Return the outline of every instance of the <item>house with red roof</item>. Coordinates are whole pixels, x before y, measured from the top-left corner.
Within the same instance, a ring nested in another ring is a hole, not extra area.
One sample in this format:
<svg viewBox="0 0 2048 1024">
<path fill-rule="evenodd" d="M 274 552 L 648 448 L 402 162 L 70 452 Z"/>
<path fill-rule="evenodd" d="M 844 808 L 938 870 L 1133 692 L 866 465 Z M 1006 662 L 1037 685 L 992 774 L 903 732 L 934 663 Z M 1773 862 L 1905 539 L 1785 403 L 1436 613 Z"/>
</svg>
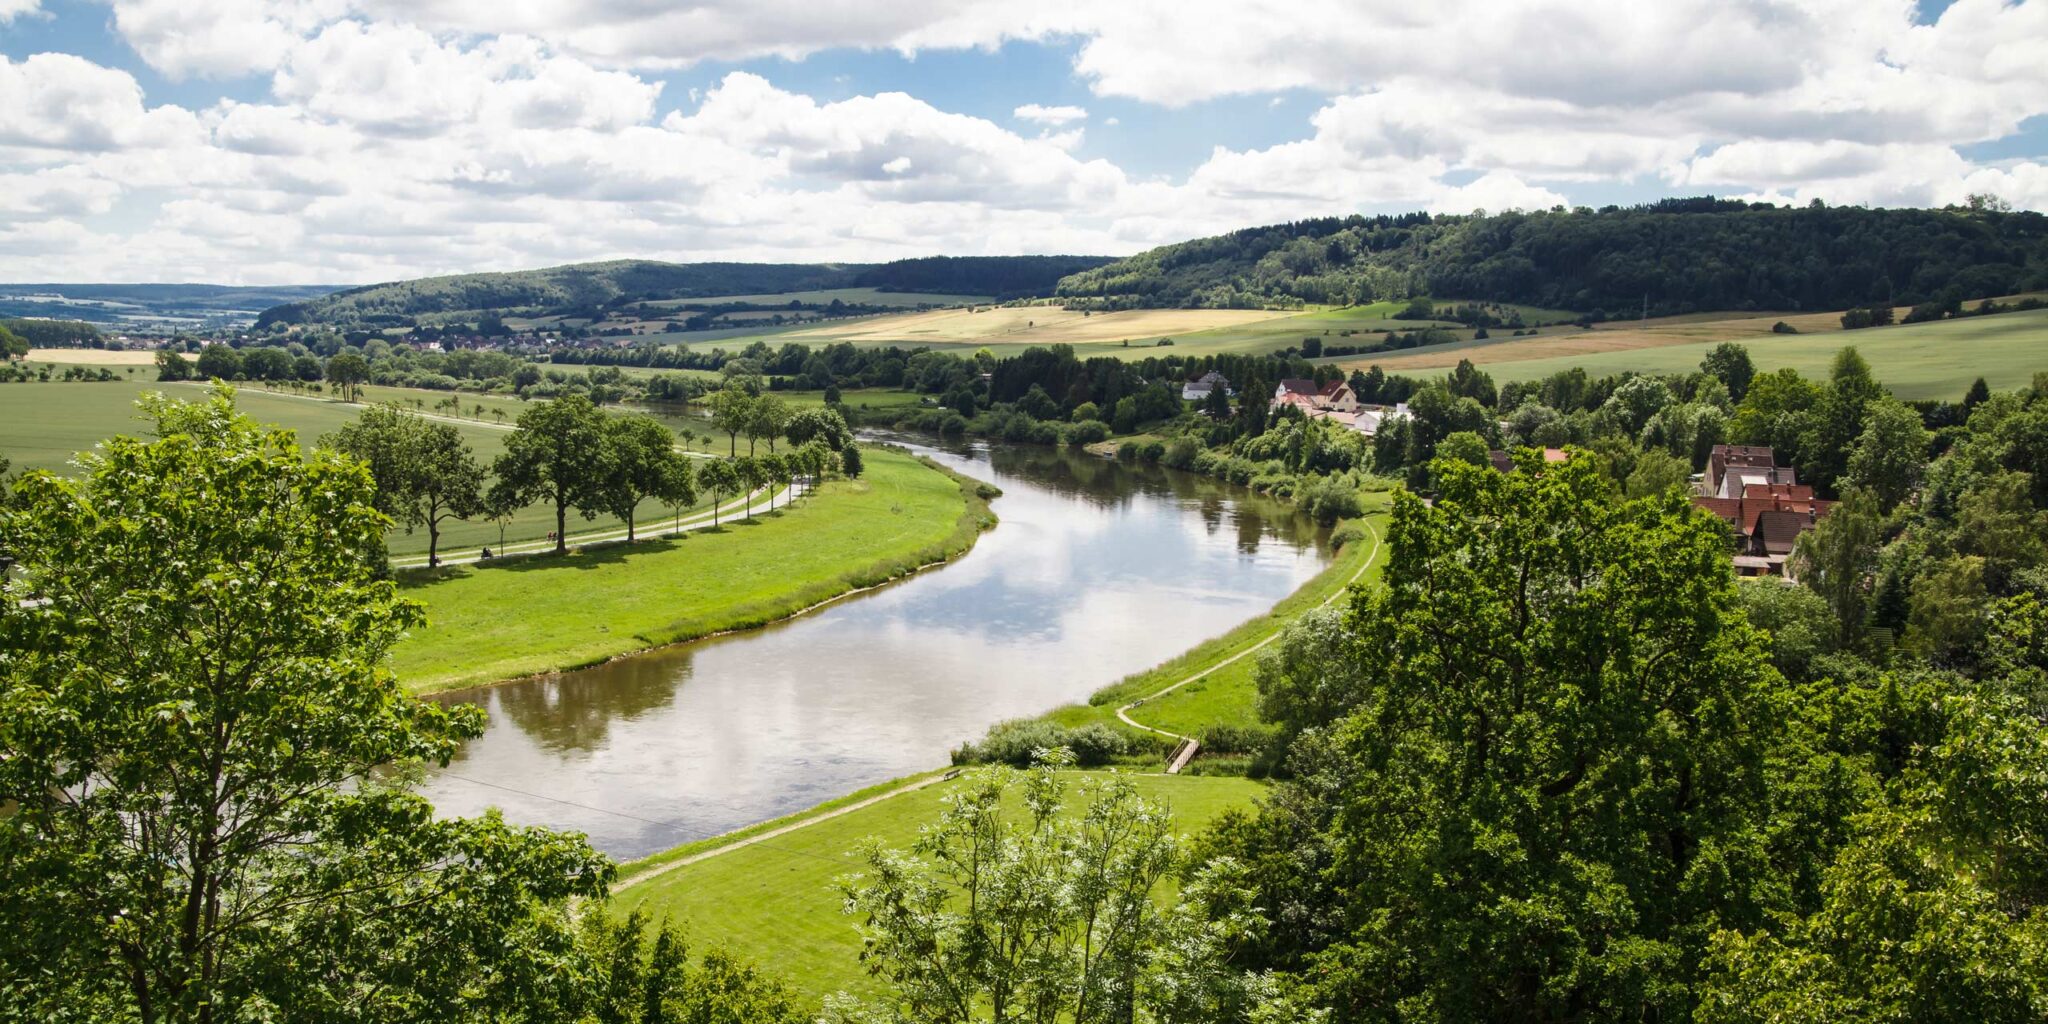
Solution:
<svg viewBox="0 0 2048 1024">
<path fill-rule="evenodd" d="M 1799 535 L 1814 526 L 1835 503 L 1816 498 L 1811 485 L 1754 483 L 1744 484 L 1736 497 L 1696 496 L 1692 501 L 1724 520 L 1737 544 L 1733 562 L 1739 574 L 1747 576 L 1785 575 L 1785 568 Z"/>
</svg>

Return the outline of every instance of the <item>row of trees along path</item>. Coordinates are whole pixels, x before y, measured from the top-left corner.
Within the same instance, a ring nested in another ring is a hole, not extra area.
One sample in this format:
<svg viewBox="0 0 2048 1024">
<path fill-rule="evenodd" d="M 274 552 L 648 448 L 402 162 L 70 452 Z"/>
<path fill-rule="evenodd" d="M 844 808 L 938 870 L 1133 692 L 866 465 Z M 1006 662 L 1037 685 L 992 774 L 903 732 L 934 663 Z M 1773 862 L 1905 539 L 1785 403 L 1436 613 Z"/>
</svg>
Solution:
<svg viewBox="0 0 2048 1024">
<path fill-rule="evenodd" d="M 445 520 L 485 517 L 504 522 L 517 510 L 543 500 L 554 507 L 557 527 L 550 540 L 499 544 L 499 554 L 564 553 L 570 544 L 637 538 L 636 511 L 647 498 L 658 500 L 675 511 L 674 532 L 718 525 L 726 514 L 753 515 L 763 497 L 772 510 L 776 491 L 786 486 L 790 501 L 806 492 L 800 478 L 815 478 L 835 464 L 848 464 L 845 449 L 853 440 L 843 420 L 828 410 L 804 410 L 777 423 L 796 449 L 763 457 L 723 461 L 694 455 L 676 444 L 672 431 L 650 416 L 606 414 L 579 395 L 534 405 L 518 417 L 506 447 L 492 467 L 497 482 L 485 489 L 484 471 L 451 422 L 492 424 L 406 411 L 394 405 L 372 407 L 354 422 L 326 438 L 329 444 L 369 463 L 377 483 L 379 508 L 397 522 L 429 530 L 428 556 L 394 561 L 401 568 L 478 561 L 482 551 L 470 549 L 447 561 L 439 556 L 439 530 Z M 588 519 L 607 513 L 626 525 L 569 535 L 568 511 L 573 508 Z M 680 510 L 696 503 L 699 487 L 712 492 L 712 508 L 685 521 Z M 725 494 L 740 494 L 734 502 L 719 504 Z"/>
</svg>

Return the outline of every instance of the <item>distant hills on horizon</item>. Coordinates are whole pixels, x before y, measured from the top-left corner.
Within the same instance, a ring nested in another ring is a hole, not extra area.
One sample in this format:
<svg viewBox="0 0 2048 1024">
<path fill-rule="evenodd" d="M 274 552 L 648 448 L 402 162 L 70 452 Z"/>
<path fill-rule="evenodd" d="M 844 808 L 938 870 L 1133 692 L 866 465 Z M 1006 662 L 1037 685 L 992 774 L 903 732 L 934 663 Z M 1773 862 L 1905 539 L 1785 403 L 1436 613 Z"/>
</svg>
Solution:
<svg viewBox="0 0 2048 1024">
<path fill-rule="evenodd" d="M 1522 304 L 1600 317 L 1678 314 L 1718 310 L 1822 310 L 1880 303 L 1898 305 L 2048 289 L 2048 216 L 1983 203 L 1942 209 L 1794 208 L 1699 197 L 1629 207 L 1460 215 L 1413 214 L 1319 218 L 1258 227 L 1162 246 L 1129 257 L 1075 256 L 930 257 L 872 264 L 606 261 L 520 271 L 449 275 L 350 287 L 292 286 L 253 288 L 206 285 L 0 285 L 0 315 L 119 320 L 143 311 L 198 318 L 258 315 L 257 324 L 313 324 L 372 329 L 428 324 L 477 323 L 501 317 L 601 317 L 607 311 L 648 303 L 686 315 L 716 305 L 762 309 L 785 305 L 838 314 L 848 288 L 949 300 L 1053 298 L 1083 309 L 1339 307 L 1416 296 Z"/>
</svg>

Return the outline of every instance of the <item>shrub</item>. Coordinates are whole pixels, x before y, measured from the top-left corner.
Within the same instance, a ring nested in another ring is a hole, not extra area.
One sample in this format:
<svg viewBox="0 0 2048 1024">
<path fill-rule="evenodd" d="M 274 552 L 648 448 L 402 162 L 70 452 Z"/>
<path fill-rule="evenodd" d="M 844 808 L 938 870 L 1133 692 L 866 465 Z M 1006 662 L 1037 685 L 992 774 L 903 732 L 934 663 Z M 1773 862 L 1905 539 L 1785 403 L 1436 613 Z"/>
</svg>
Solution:
<svg viewBox="0 0 2048 1024">
<path fill-rule="evenodd" d="M 1140 450 L 1140 455 L 1143 461 L 1154 463 L 1160 462 L 1165 453 L 1165 447 L 1163 443 L 1156 440 L 1144 442 Z"/>
<path fill-rule="evenodd" d="M 1077 446 L 1100 442 L 1107 439 L 1110 433 L 1108 425 L 1096 419 L 1086 419 L 1074 424 L 1067 432 L 1067 443 Z"/>
<path fill-rule="evenodd" d="M 1332 534 L 1331 541 L 1333 548 L 1340 549 L 1365 539 L 1366 535 L 1364 528 L 1358 522 L 1348 522 Z"/>
<path fill-rule="evenodd" d="M 1026 768 L 1033 762 L 1037 751 L 1064 747 L 1072 751 L 1080 766 L 1100 766 L 1129 751 L 1130 743 L 1125 735 L 1103 724 L 1093 723 L 1070 729 L 1042 719 L 1020 719 L 996 723 L 981 742 L 964 744 L 952 753 L 954 764 L 1000 763 Z"/>
<path fill-rule="evenodd" d="M 1227 723 L 1218 723 L 1207 727 L 1199 738 L 1200 751 L 1203 755 L 1218 754 L 1248 754 L 1259 753 L 1272 743 L 1277 733 L 1274 729 Z"/>
<path fill-rule="evenodd" d="M 1339 519 L 1356 517 L 1363 512 L 1356 486 L 1347 473 L 1312 478 L 1298 489 L 1296 501 L 1301 510 L 1325 525 L 1333 524 Z"/>
<path fill-rule="evenodd" d="M 1164 465 L 1178 469 L 1187 469 L 1193 466 L 1202 448 L 1198 440 L 1190 436 L 1182 435 L 1174 438 L 1163 449 L 1159 461 Z"/>
</svg>

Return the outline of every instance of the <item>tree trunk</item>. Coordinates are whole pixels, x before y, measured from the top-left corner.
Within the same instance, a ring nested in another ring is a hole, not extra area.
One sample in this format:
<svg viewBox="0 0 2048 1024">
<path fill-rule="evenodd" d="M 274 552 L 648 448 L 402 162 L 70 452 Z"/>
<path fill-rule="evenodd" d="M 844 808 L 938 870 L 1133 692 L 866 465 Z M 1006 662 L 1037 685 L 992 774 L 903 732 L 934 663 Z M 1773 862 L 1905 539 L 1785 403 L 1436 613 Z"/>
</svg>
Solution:
<svg viewBox="0 0 2048 1024">
<path fill-rule="evenodd" d="M 555 503 L 557 525 L 555 553 L 560 554 L 566 554 L 566 504 L 559 496 Z"/>
<path fill-rule="evenodd" d="M 439 517 L 430 510 L 427 520 L 427 524 L 429 531 L 429 568 L 438 567 L 438 525 Z"/>
</svg>

